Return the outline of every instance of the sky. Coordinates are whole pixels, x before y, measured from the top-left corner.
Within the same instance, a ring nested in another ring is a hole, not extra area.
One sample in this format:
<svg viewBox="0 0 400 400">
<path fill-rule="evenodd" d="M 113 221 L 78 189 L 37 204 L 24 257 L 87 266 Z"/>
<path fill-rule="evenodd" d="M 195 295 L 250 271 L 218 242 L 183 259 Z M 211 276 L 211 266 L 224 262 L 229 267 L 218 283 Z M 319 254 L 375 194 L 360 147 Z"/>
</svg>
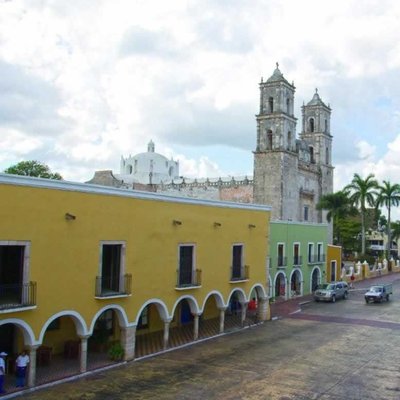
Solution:
<svg viewBox="0 0 400 400">
<path fill-rule="evenodd" d="M 400 183 L 400 2 L 396 0 L 317 0 L 168 0 L 0 0 L 0 171 L 23 160 L 37 160 L 48 165 L 53 172 L 58 172 L 67 180 L 83 182 L 92 178 L 96 170 L 112 170 L 119 174 L 120 158 L 146 151 L 148 142 L 154 140 L 157 152 L 180 161 L 180 174 L 188 177 L 251 176 L 256 139 L 256 115 L 259 107 L 259 82 L 272 76 L 277 61 L 286 79 L 296 85 L 295 114 L 298 119 L 297 134 L 301 129 L 301 105 L 311 100 L 316 88 L 322 100 L 332 108 L 331 131 L 333 138 L 334 189 L 338 190 L 350 182 L 355 172 L 365 177 L 373 172 L 377 179 Z"/>
</svg>

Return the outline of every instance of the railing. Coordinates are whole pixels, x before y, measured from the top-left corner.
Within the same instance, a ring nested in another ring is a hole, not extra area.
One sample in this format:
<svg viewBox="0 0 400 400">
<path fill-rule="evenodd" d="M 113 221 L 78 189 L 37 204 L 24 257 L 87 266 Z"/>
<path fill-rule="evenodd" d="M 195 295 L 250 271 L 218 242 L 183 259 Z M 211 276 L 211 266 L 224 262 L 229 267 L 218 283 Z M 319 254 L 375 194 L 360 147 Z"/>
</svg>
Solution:
<svg viewBox="0 0 400 400">
<path fill-rule="evenodd" d="M 231 269 L 231 277 L 230 282 L 235 281 L 248 280 L 249 278 L 249 266 L 247 265 L 243 265 L 239 266 L 232 266 Z"/>
<path fill-rule="evenodd" d="M 277 259 L 277 265 L 278 269 L 280 267 L 286 267 L 287 265 L 287 257 L 285 256 L 278 256 Z"/>
<path fill-rule="evenodd" d="M 0 308 L 1 310 L 17 308 L 24 307 L 30 307 L 36 305 L 36 282 L 31 282 L 24 284 L 6 284 L 0 285 Z"/>
<path fill-rule="evenodd" d="M 119 277 L 111 276 L 96 276 L 95 295 L 97 297 L 108 297 L 122 295 L 131 295 L 131 288 L 132 274 L 126 274 L 123 276 L 117 276 Z"/>
<path fill-rule="evenodd" d="M 298 255 L 299 256 L 294 256 L 293 259 L 293 265 L 296 266 L 301 266 L 303 262 L 302 261 L 302 256 Z"/>
<path fill-rule="evenodd" d="M 197 287 L 201 286 L 202 271 L 200 269 L 192 270 L 188 270 L 184 269 L 182 270 L 178 269 L 177 272 L 177 278 L 176 287 L 178 288 Z"/>
<path fill-rule="evenodd" d="M 309 254 L 308 257 L 308 264 L 316 264 L 318 263 L 325 262 L 326 258 L 326 255 L 324 254 Z"/>
</svg>

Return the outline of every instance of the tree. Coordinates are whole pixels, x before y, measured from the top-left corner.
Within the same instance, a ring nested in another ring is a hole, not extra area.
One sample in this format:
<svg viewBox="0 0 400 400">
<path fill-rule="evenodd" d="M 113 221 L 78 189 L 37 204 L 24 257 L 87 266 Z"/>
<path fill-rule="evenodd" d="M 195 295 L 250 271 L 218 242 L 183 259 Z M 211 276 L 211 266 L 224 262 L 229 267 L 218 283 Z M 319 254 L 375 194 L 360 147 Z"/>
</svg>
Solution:
<svg viewBox="0 0 400 400">
<path fill-rule="evenodd" d="M 53 173 L 47 165 L 42 163 L 38 161 L 30 160 L 32 161 L 21 161 L 15 165 L 11 166 L 4 171 L 5 173 L 10 174 L 28 176 L 44 178 L 62 180 L 62 176 L 58 173 Z"/>
<path fill-rule="evenodd" d="M 400 205 L 400 184 L 392 184 L 388 181 L 383 180 L 383 185 L 378 186 L 379 191 L 378 196 L 376 200 L 376 207 L 386 206 L 388 213 L 386 228 L 388 241 L 387 244 L 387 255 L 390 256 L 391 242 L 391 207 Z"/>
<path fill-rule="evenodd" d="M 327 212 L 326 218 L 328 222 L 333 221 L 333 235 L 335 239 L 336 243 L 341 243 L 341 233 L 339 220 L 347 216 L 355 214 L 355 210 L 352 206 L 348 196 L 344 191 L 337 191 L 339 192 L 332 193 L 322 196 L 320 200 L 317 205 L 317 210 L 326 210 Z"/>
<path fill-rule="evenodd" d="M 376 190 L 378 186 L 378 183 L 373 174 L 369 174 L 364 180 L 359 174 L 355 173 L 351 182 L 351 183 L 344 188 L 344 190 L 349 196 L 350 200 L 352 204 L 359 208 L 361 219 L 361 250 L 362 254 L 365 254 L 365 221 L 366 209 L 368 205 L 372 207 L 375 206 L 375 199 L 378 194 Z"/>
</svg>

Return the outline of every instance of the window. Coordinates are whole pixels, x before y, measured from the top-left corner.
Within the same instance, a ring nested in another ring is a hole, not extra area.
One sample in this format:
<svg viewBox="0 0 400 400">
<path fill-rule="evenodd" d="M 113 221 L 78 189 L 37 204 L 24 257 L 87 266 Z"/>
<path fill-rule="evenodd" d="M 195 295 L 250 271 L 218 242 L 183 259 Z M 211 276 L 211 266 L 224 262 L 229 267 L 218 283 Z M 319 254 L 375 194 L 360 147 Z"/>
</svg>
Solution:
<svg viewBox="0 0 400 400">
<path fill-rule="evenodd" d="M 287 114 L 290 114 L 290 100 L 288 97 L 286 100 L 286 108 Z"/>
<path fill-rule="evenodd" d="M 105 296 L 111 296 L 121 294 L 130 294 L 130 281 L 128 281 L 128 276 L 124 276 L 125 264 L 125 242 L 116 242 L 110 241 L 108 242 L 101 242 L 100 247 L 100 264 L 99 271 L 100 275 L 97 279 L 96 290 L 96 296 L 104 297 Z"/>
<path fill-rule="evenodd" d="M 309 146 L 310 160 L 311 163 L 315 163 L 314 154 L 314 148 L 311 146 Z"/>
<path fill-rule="evenodd" d="M 304 215 L 303 217 L 304 221 L 308 221 L 309 219 L 309 206 L 305 205 L 307 206 L 304 206 Z"/>
<path fill-rule="evenodd" d="M 30 241 L 0 241 L 0 309 L 4 309 L 33 306 L 36 304 L 36 284 L 33 282 L 29 282 Z"/>
<path fill-rule="evenodd" d="M 291 148 L 291 146 L 292 136 L 290 131 L 288 131 L 287 138 L 287 149 L 290 150 Z"/>
<path fill-rule="evenodd" d="M 320 262 L 324 261 L 323 258 L 324 258 L 323 249 L 323 245 L 322 243 L 318 243 L 317 246 L 317 261 Z"/>
<path fill-rule="evenodd" d="M 314 259 L 313 255 L 314 249 L 314 245 L 313 243 L 309 243 L 308 246 L 308 261 L 309 263 L 313 263 Z"/>
<path fill-rule="evenodd" d="M 136 174 L 137 173 L 138 161 L 136 158 L 134 161 L 134 174 Z"/>
<path fill-rule="evenodd" d="M 314 125 L 315 124 L 314 122 L 314 118 L 310 118 L 309 123 L 310 132 L 314 132 L 314 127 L 315 129 Z"/>
<path fill-rule="evenodd" d="M 331 267 L 330 265 L 331 271 L 330 269 L 331 275 L 331 281 L 336 281 L 336 261 L 331 261 Z"/>
<path fill-rule="evenodd" d="M 278 249 L 278 255 L 277 266 L 280 267 L 286 266 L 285 257 L 285 246 L 283 243 L 279 243 L 278 246 L 277 251 Z"/>
<path fill-rule="evenodd" d="M 241 245 L 233 245 L 232 250 L 232 269 L 231 278 L 232 280 L 236 280 L 243 279 L 244 276 L 243 271 L 243 245 L 239 244 Z"/>
<path fill-rule="evenodd" d="M 267 135 L 267 148 L 268 150 L 272 150 L 273 148 L 273 138 L 272 131 L 270 130 L 268 130 Z"/>
<path fill-rule="evenodd" d="M 137 329 L 147 329 L 149 326 L 149 305 L 143 309 L 138 322 Z"/>
<path fill-rule="evenodd" d="M 325 152 L 326 164 L 329 164 L 329 149 L 327 146 Z"/>
<path fill-rule="evenodd" d="M 274 112 L 274 102 L 273 97 L 269 97 L 269 112 L 272 113 Z"/>
<path fill-rule="evenodd" d="M 324 122 L 325 122 L 325 131 L 327 134 L 328 130 L 328 122 L 326 118 Z"/>
<path fill-rule="evenodd" d="M 193 286 L 194 258 L 194 245 L 181 245 L 179 248 L 179 265 L 178 282 L 178 286 Z"/>
<path fill-rule="evenodd" d="M 293 246 L 293 253 L 294 257 L 293 264 L 296 266 L 302 265 L 301 264 L 300 248 L 300 244 L 299 243 L 295 243 Z"/>
</svg>

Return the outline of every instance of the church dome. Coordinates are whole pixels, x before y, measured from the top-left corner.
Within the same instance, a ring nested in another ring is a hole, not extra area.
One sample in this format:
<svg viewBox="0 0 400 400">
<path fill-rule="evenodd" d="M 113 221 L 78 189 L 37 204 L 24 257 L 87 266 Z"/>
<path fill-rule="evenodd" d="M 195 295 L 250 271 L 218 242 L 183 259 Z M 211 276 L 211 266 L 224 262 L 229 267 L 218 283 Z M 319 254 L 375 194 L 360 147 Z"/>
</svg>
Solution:
<svg viewBox="0 0 400 400">
<path fill-rule="evenodd" d="M 133 179 L 140 183 L 147 184 L 158 184 L 162 182 L 170 181 L 179 176 L 179 162 L 172 159 L 170 160 L 163 155 L 155 152 L 155 146 L 152 140 L 149 143 L 147 152 L 139 153 L 133 156 L 130 156 L 126 158 L 122 157 L 121 160 L 121 173 L 119 174 L 119 178 L 128 181 Z"/>
</svg>

